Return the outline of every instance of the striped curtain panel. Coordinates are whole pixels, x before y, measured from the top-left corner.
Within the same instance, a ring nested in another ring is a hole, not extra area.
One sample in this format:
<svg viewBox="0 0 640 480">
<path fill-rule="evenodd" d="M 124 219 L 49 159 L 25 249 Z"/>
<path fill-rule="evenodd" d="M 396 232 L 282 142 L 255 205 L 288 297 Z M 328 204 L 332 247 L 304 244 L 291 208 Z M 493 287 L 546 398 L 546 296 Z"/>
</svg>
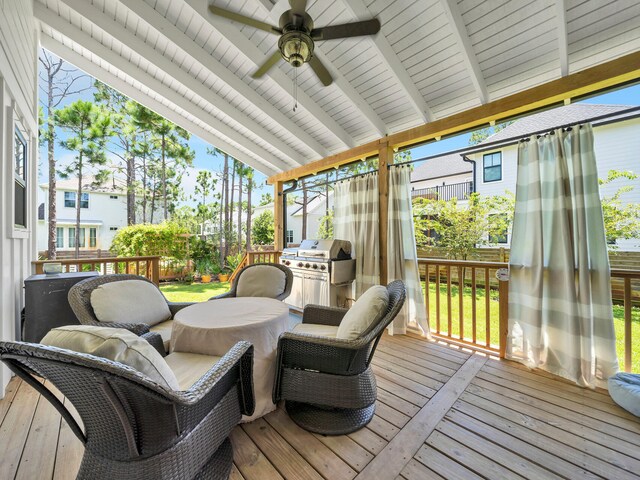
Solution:
<svg viewBox="0 0 640 480">
<path fill-rule="evenodd" d="M 338 182 L 334 188 L 334 238 L 344 240 L 349 240 L 352 244 L 352 256 L 356 261 L 356 278 L 354 284 L 354 294 L 356 299 L 371 286 L 379 284 L 379 225 L 378 174 L 374 173 Z"/>
<path fill-rule="evenodd" d="M 581 125 L 568 130 L 559 129 L 544 136 L 530 138 L 519 145 L 515 213 L 511 246 L 509 296 L 509 338 L 507 344 L 507 356 L 531 367 L 538 367 L 587 387 L 599 386 L 618 369 L 611 301 L 610 276 L 591 125 Z"/>
<path fill-rule="evenodd" d="M 407 298 L 402 310 L 390 326 L 389 330 L 391 334 L 406 334 L 407 327 L 418 332 L 422 335 L 430 337 L 418 266 L 411 197 L 410 184 L 411 167 L 405 166 L 398 166 L 390 169 L 389 174 L 388 247 L 388 258 L 387 262 L 388 276 L 388 281 L 401 280 L 405 283 L 407 291 Z"/>
</svg>

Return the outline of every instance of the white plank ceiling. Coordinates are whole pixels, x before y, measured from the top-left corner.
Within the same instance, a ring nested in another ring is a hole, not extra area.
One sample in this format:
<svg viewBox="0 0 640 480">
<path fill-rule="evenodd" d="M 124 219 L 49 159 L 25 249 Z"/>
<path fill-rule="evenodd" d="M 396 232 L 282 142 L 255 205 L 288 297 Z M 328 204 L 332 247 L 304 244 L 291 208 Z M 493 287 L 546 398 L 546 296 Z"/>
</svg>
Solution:
<svg viewBox="0 0 640 480">
<path fill-rule="evenodd" d="M 316 27 L 378 17 L 383 25 L 377 36 L 316 42 L 316 53 L 335 79 L 332 85 L 324 87 L 307 65 L 297 69 L 297 109 L 293 111 L 295 70 L 283 61 L 258 81 L 250 75 L 276 48 L 277 36 L 210 15 L 207 8 L 209 3 L 273 24 L 289 6 L 287 0 L 35 0 L 35 13 L 40 22 L 42 46 L 73 64 L 267 175 L 287 170 L 392 133 L 441 118 L 640 50 L 640 1 L 632 0 L 309 0 L 307 9 Z"/>
</svg>

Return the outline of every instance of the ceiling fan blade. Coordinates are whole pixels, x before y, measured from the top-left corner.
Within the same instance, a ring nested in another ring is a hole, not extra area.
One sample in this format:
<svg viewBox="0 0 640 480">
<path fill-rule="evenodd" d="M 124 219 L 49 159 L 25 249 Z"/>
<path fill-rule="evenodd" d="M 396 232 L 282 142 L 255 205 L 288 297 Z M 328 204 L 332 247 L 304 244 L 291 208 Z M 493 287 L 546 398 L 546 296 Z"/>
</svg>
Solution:
<svg viewBox="0 0 640 480">
<path fill-rule="evenodd" d="M 311 30 L 311 36 L 313 40 L 327 40 L 352 37 L 375 34 L 379 32 L 381 26 L 380 22 L 376 17 L 374 19 L 338 25 L 327 26 Z"/>
<path fill-rule="evenodd" d="M 282 58 L 280 51 L 276 50 L 256 71 L 252 74 L 252 78 L 260 78 L 271 68 Z"/>
<path fill-rule="evenodd" d="M 227 10 L 211 5 L 209 5 L 209 9 L 213 14 L 265 31 L 280 35 L 283 31 L 279 28 L 252 18 Z"/>
<path fill-rule="evenodd" d="M 292 12 L 299 15 L 303 15 L 304 14 L 306 10 L 307 0 L 289 0 Z"/>
<path fill-rule="evenodd" d="M 333 81 L 333 80 L 330 74 L 323 64 L 320 61 L 317 57 L 314 56 L 310 59 L 309 64 L 320 80 L 324 86 L 329 86 Z"/>
</svg>

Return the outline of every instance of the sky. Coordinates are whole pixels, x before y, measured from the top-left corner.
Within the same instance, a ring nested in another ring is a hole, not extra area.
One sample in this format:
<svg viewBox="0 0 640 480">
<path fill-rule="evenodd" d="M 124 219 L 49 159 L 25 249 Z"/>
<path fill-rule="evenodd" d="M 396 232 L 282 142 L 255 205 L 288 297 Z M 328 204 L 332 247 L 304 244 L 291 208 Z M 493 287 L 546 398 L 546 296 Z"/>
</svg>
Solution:
<svg viewBox="0 0 640 480">
<path fill-rule="evenodd" d="M 207 169 L 217 171 L 222 171 L 223 159 L 207 154 L 207 150 L 211 145 L 192 134 L 189 144 L 195 152 L 194 166 L 188 168 L 184 175 L 182 184 L 184 192 L 193 192 L 196 184 L 196 178 L 198 170 Z M 463 148 L 469 145 L 470 132 L 447 138 L 411 149 L 412 158 L 417 159 Z M 578 101 L 578 103 L 640 105 L 640 84 Z M 253 192 L 253 203 L 258 204 L 262 194 L 273 192 L 273 187 L 266 184 L 266 176 L 257 171 L 254 178 L 259 187 Z M 43 183 L 47 181 L 48 174 L 45 166 L 47 155 L 45 146 L 40 147 L 40 182 Z M 56 155 L 58 159 L 58 163 L 64 165 L 72 158 L 71 153 L 56 145 Z M 67 98 L 61 107 L 79 99 L 88 100 L 93 100 L 93 95 L 91 91 L 84 92 Z M 79 84 L 86 88 L 91 85 L 91 81 L 88 77 Z M 196 204 L 195 200 L 187 199 L 184 203 L 192 206 Z M 39 90 L 42 98 L 43 91 Z"/>
</svg>

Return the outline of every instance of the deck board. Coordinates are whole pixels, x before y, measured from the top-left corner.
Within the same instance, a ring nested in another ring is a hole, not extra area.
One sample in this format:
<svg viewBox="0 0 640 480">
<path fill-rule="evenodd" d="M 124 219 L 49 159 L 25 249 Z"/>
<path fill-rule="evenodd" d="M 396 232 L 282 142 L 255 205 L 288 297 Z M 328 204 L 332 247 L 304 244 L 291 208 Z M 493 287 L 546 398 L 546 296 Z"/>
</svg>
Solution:
<svg viewBox="0 0 640 480">
<path fill-rule="evenodd" d="M 282 408 L 249 424 L 240 425 L 233 431 L 234 465 L 230 478 L 234 480 L 321 479 L 396 479 L 400 480 L 497 478 L 576 479 L 604 478 L 640 479 L 640 420 L 617 406 L 604 390 L 585 390 L 545 372 L 532 371 L 521 365 L 473 354 L 465 348 L 452 347 L 410 336 L 385 336 L 372 364 L 379 385 L 375 417 L 365 429 L 344 436 L 330 437 L 308 433 L 294 424 Z M 73 478 L 79 467 L 83 451 L 82 445 L 56 411 L 27 384 L 14 377 L 0 406 L 0 479 L 31 478 L 64 480 Z"/>
</svg>

